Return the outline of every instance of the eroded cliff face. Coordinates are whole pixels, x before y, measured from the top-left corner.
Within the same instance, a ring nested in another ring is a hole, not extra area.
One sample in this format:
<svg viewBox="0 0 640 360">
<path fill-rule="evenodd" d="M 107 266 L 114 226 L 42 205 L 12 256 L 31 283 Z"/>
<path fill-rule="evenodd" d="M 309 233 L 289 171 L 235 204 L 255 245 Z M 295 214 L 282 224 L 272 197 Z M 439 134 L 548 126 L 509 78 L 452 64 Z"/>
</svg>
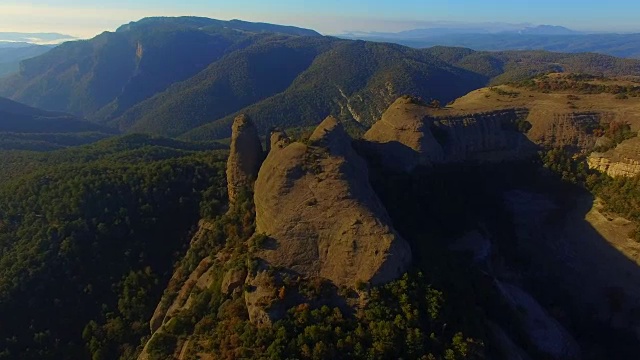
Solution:
<svg viewBox="0 0 640 360">
<path fill-rule="evenodd" d="M 471 161 L 478 162 L 512 160 L 534 155 L 539 148 L 561 147 L 577 153 L 585 153 L 594 148 L 597 139 L 592 132 L 601 122 L 611 121 L 612 114 L 596 112 L 555 112 L 537 108 L 530 110 L 526 107 L 506 108 L 491 111 L 465 112 L 455 108 L 435 109 L 429 107 L 412 97 L 404 96 L 394 102 L 378 121 L 364 134 L 365 143 L 364 148 L 375 153 L 387 167 L 402 171 L 411 171 L 417 166 Z"/>
<path fill-rule="evenodd" d="M 408 96 L 404 96 L 396 100 L 383 114 L 381 119 L 372 126 L 364 135 L 364 139 L 370 143 L 370 148 L 377 153 L 385 164 L 398 170 L 409 171 L 419 165 L 429 165 L 435 162 L 440 162 L 444 160 L 444 151 L 441 144 L 436 139 L 430 128 L 432 122 L 428 120 L 427 108 L 416 99 Z"/>
<path fill-rule="evenodd" d="M 587 160 L 590 168 L 595 169 L 608 174 L 609 176 L 616 177 L 618 176 L 633 177 L 640 174 L 640 138 L 636 137 L 622 142 L 615 148 L 603 153 L 597 152 L 592 153 Z"/>
<path fill-rule="evenodd" d="M 273 146 L 262 167 L 255 185 L 256 232 L 267 235 L 270 243 L 257 255 L 271 266 L 288 269 L 305 277 L 321 277 L 331 281 L 338 286 L 354 286 L 359 282 L 378 284 L 393 280 L 405 272 L 411 261 L 411 252 L 407 243 L 393 230 L 388 214 L 369 184 L 367 165 L 352 149 L 350 139 L 339 122 L 330 116 L 320 124 L 311 137 L 308 144 L 297 142 L 282 147 L 277 145 Z M 274 144 L 282 144 L 282 140 L 276 140 Z"/>
<path fill-rule="evenodd" d="M 526 134 L 533 142 L 544 147 L 558 147 L 567 148 L 576 152 L 585 152 L 591 150 L 596 145 L 597 137 L 593 135 L 590 129 L 594 129 L 603 122 L 611 121 L 614 117 L 612 114 L 605 112 L 554 112 L 541 109 L 533 109 L 527 119 L 532 125 L 531 130 Z"/>
<path fill-rule="evenodd" d="M 146 343 L 138 359 L 143 360 L 151 359 L 150 346 L 153 337 L 162 336 L 170 332 L 167 328 L 173 319 L 191 311 L 199 294 L 216 285 L 224 273 L 225 279 L 233 276 L 235 270 L 229 268 L 229 262 L 231 255 L 225 251 L 220 251 L 214 256 L 206 256 L 198 260 L 195 264 L 197 264 L 193 269 L 189 269 L 189 264 L 183 262 L 175 271 L 160 302 L 157 306 L 150 321 L 150 333 L 152 337 L 150 341 Z M 203 247 L 215 231 L 215 225 L 202 219 L 198 224 L 198 229 L 192 238 L 190 245 L 190 251 Z M 175 350 L 173 358 L 182 358 L 181 351 L 187 347 L 188 343 L 179 341 Z M 231 295 L 236 288 L 223 281 L 220 290 L 225 295 Z"/>
<path fill-rule="evenodd" d="M 264 157 L 262 146 L 255 126 L 248 116 L 241 115 L 235 118 L 232 127 L 232 134 L 230 148 L 230 153 L 227 164 L 227 174 L 228 192 L 230 203 L 234 203 L 240 190 L 244 188 L 250 187 L 257 176 L 261 164 Z"/>
<path fill-rule="evenodd" d="M 328 118 L 320 124 L 306 144 L 291 141 L 284 132 L 272 131 L 269 143 L 270 152 L 260 169 L 255 186 L 255 234 L 251 224 L 252 218 L 249 204 L 235 198 L 238 190 L 231 190 L 232 186 L 254 188 L 251 173 L 260 149 L 256 143 L 255 129 L 247 118 L 241 117 L 234 124 L 234 137 L 227 171 L 230 178 L 230 200 L 237 200 L 220 219 L 212 222 L 202 220 L 193 238 L 189 252 L 176 271 L 150 322 L 152 336 L 138 359 L 149 359 L 155 339 L 174 336 L 175 324 L 202 310 L 202 293 L 219 298 L 219 308 L 206 310 L 223 317 L 229 306 L 257 326 L 267 326 L 284 315 L 285 310 L 302 302 L 351 308 L 360 304 L 358 297 L 347 301 L 336 291 L 341 287 L 354 289 L 362 284 L 382 284 L 400 277 L 411 263 L 411 251 L 407 242 L 393 229 L 389 216 L 369 183 L 367 165 L 352 149 L 350 138 L 336 119 Z M 174 358 L 185 358 L 185 354 L 197 354 L 202 339 L 187 334 L 178 339 L 173 354 Z M 333 293 L 316 298 L 307 298 L 292 285 L 306 282 L 327 284 Z M 285 275 L 288 279 L 286 295 L 280 294 Z M 202 249 L 217 249 L 212 252 L 203 252 Z M 239 221 L 243 230 L 236 230 Z"/>
<path fill-rule="evenodd" d="M 364 137 L 369 143 L 364 145 L 375 152 L 385 164 L 398 170 L 409 171 L 420 165 L 477 160 L 482 161 L 502 160 L 521 156 L 532 153 L 534 148 L 520 127 L 524 126 L 528 113 L 527 109 L 508 109 L 482 113 L 455 115 L 439 115 L 415 98 L 404 96 L 395 101 L 383 115 L 381 120 L 374 124 Z"/>
<path fill-rule="evenodd" d="M 473 160 L 484 161 L 502 160 L 516 158 L 531 154 L 534 148 L 525 135 L 525 130 L 518 129 L 519 124 L 523 124 L 528 114 L 527 109 L 509 109 L 499 111 L 458 116 L 437 117 L 432 119 L 431 131 L 435 133 L 440 139 L 444 155 L 443 162 L 457 162 Z"/>
</svg>

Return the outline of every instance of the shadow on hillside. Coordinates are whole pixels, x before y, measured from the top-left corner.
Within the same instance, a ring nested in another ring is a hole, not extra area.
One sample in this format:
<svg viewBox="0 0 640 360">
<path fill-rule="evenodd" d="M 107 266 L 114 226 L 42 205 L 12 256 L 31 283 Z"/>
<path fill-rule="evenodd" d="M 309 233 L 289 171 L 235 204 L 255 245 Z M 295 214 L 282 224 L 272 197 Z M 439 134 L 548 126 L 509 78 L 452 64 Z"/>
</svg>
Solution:
<svg viewBox="0 0 640 360">
<path fill-rule="evenodd" d="M 447 299 L 462 307 L 480 306 L 479 312 L 491 320 L 502 317 L 503 309 L 493 299 L 487 275 L 495 279 L 505 278 L 516 282 L 534 296 L 547 312 L 564 325 L 578 342 L 585 359 L 615 358 L 620 359 L 637 359 L 640 348 L 635 328 L 640 326 L 640 267 L 617 249 L 585 218 L 595 200 L 583 189 L 563 181 L 543 169 L 537 160 L 503 163 L 445 165 L 429 169 L 421 168 L 408 175 L 382 169 L 380 159 L 370 159 L 370 175 L 373 186 L 387 208 L 397 229 L 412 245 L 415 263 L 426 273 L 432 274 L 430 281 L 450 294 Z M 449 251 L 450 244 L 467 232 L 480 229 L 492 240 L 492 253 L 488 268 L 473 267 Z M 503 327 L 510 328 L 509 320 L 503 318 Z M 531 354 L 530 345 L 518 343 Z"/>
</svg>

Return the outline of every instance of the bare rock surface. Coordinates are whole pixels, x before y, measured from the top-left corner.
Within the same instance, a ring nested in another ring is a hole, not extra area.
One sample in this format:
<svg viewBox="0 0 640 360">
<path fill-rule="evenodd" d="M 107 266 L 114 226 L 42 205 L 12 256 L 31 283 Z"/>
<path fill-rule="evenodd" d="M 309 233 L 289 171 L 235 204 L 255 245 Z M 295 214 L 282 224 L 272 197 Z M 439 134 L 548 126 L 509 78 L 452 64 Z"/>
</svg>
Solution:
<svg viewBox="0 0 640 360">
<path fill-rule="evenodd" d="M 425 165 L 444 160 L 444 153 L 442 147 L 435 138 L 429 128 L 431 123 L 428 119 L 427 109 L 415 99 L 408 96 L 403 96 L 394 102 L 383 114 L 381 119 L 372 126 L 370 130 L 365 133 L 364 139 L 372 142 L 386 144 L 386 148 L 381 153 L 385 158 L 393 157 L 384 161 L 390 164 L 394 163 L 408 171 L 418 165 Z"/>
<path fill-rule="evenodd" d="M 640 138 L 636 137 L 631 139 L 624 141 L 613 149 L 602 153 L 596 152 L 592 153 L 587 160 L 590 168 L 604 172 L 613 177 L 621 176 L 632 177 L 640 174 Z"/>
<path fill-rule="evenodd" d="M 238 291 L 241 291 L 247 277 L 247 270 L 244 268 L 235 268 L 229 270 L 225 275 L 222 282 L 221 287 L 221 292 L 226 295 L 229 295 Z"/>
<path fill-rule="evenodd" d="M 239 191 L 243 188 L 251 186 L 257 175 L 264 156 L 262 145 L 255 126 L 248 116 L 241 115 L 235 118 L 232 128 L 232 134 L 230 148 L 230 154 L 227 163 L 227 175 L 228 191 L 230 202 L 234 203 Z"/>
<path fill-rule="evenodd" d="M 384 283 L 395 279 L 405 272 L 411 260 L 411 251 L 406 241 L 398 235 L 392 227 L 390 218 L 369 183 L 366 162 L 352 150 L 350 139 L 339 122 L 330 116 L 320 124 L 309 139 L 309 144 L 295 142 L 287 145 L 281 138 L 276 138 L 274 145 L 262 166 L 255 185 L 255 196 L 257 232 L 267 235 L 270 239 L 258 255 L 270 266 L 285 268 L 306 277 L 320 277 L 328 279 L 338 286 L 354 286 L 359 282 Z"/>
<path fill-rule="evenodd" d="M 369 143 L 367 147 L 376 153 L 382 160 L 383 164 L 396 170 L 409 171 L 420 165 L 477 160 L 495 161 L 518 157 L 524 153 L 529 154 L 535 149 L 522 131 L 518 130 L 518 125 L 528 114 L 527 109 L 504 109 L 490 112 L 452 115 L 437 112 L 413 97 L 403 96 L 394 102 L 383 115 L 381 120 L 374 124 L 364 137 Z"/>
</svg>

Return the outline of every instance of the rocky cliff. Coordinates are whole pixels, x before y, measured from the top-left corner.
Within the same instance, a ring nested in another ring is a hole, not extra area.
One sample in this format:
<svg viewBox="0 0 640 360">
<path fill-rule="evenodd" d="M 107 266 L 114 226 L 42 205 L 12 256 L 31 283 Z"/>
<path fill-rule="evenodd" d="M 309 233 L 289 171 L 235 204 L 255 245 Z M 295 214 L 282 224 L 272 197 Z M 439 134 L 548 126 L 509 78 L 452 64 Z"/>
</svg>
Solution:
<svg viewBox="0 0 640 360">
<path fill-rule="evenodd" d="M 227 164 L 227 174 L 228 192 L 230 203 L 234 203 L 240 191 L 244 188 L 250 187 L 257 176 L 262 161 L 264 157 L 262 146 L 255 126 L 248 116 L 244 115 L 240 115 L 233 121 L 230 149 L 230 153 Z"/>
<path fill-rule="evenodd" d="M 527 119 L 532 125 L 531 129 L 527 133 L 528 138 L 535 143 L 544 147 L 562 147 L 577 152 L 587 152 L 592 149 L 596 144 L 597 139 L 590 130 L 598 127 L 601 123 L 610 121 L 616 117 L 613 114 L 608 112 L 585 111 L 581 112 L 562 112 L 552 111 L 542 108 L 535 108 L 530 113 Z"/>
<path fill-rule="evenodd" d="M 327 279 L 339 286 L 354 286 L 359 282 L 378 284 L 395 279 L 406 270 L 411 260 L 411 252 L 407 243 L 393 229 L 388 215 L 369 183 L 366 163 L 352 149 L 350 139 L 339 122 L 330 116 L 318 126 L 307 144 L 296 142 L 286 145 L 279 134 L 275 134 L 274 144 L 261 169 L 255 185 L 256 231 L 269 237 L 269 245 L 257 255 L 271 266 L 289 269 L 305 277 L 319 277 Z"/>
<path fill-rule="evenodd" d="M 621 176 L 632 177 L 640 174 L 640 138 L 636 137 L 622 142 L 615 148 L 605 152 L 595 152 L 590 155 L 588 159 L 588 163 L 590 168 L 598 170 L 607 174 L 612 177 Z"/>
<path fill-rule="evenodd" d="M 562 147 L 576 153 L 587 153 L 597 145 L 598 138 L 592 132 L 602 124 L 617 119 L 616 114 L 605 111 L 574 111 L 554 108 L 550 110 L 539 104 L 529 107 L 526 102 L 514 103 L 512 107 L 501 106 L 491 109 L 483 106 L 478 94 L 474 92 L 451 106 L 443 109 L 434 109 L 414 98 L 406 96 L 399 98 L 386 110 L 380 121 L 376 122 L 364 135 L 366 142 L 363 147 L 376 155 L 386 166 L 402 171 L 410 171 L 419 165 L 472 161 L 499 161 L 520 158 L 534 154 L 538 148 Z"/>
<path fill-rule="evenodd" d="M 407 242 L 393 229 L 389 216 L 369 183 L 367 165 L 351 147 L 351 139 L 337 120 L 330 117 L 321 123 L 306 143 L 292 142 L 284 132 L 272 131 L 268 147 L 270 151 L 257 176 L 254 193 L 255 213 L 255 229 L 252 224 L 253 214 L 250 199 L 236 197 L 243 187 L 253 188 L 252 175 L 261 153 L 255 129 L 247 117 L 238 117 L 233 126 L 232 148 L 227 170 L 231 204 L 228 212 L 212 222 L 203 220 L 193 238 L 189 251 L 178 267 L 150 322 L 152 336 L 140 355 L 139 360 L 150 359 L 163 339 L 173 339 L 181 324 L 206 313 L 217 314 L 217 319 L 223 319 L 228 311 L 259 326 L 267 326 L 284 314 L 284 310 L 301 303 L 345 307 L 358 306 L 359 298 L 347 301 L 337 290 L 349 288 L 353 290 L 365 284 L 382 284 L 400 277 L 411 263 L 411 251 Z M 187 332 L 180 335 L 172 349 L 174 358 L 185 359 L 191 356 L 205 356 L 206 340 Z M 313 299 L 299 289 L 315 286 L 307 284 L 325 284 L 332 292 Z"/>
<path fill-rule="evenodd" d="M 434 162 L 441 162 L 444 158 L 444 151 L 441 144 L 436 139 L 430 128 L 432 122 L 428 119 L 427 108 L 416 99 L 408 96 L 404 96 L 398 99 L 383 113 L 382 118 L 371 127 L 364 135 L 364 139 L 373 144 L 372 148 L 382 157 L 384 163 L 388 164 L 400 170 L 411 170 L 418 165 L 428 165 Z"/>
<path fill-rule="evenodd" d="M 404 96 L 395 101 L 383 115 L 380 121 L 374 124 L 364 137 L 369 143 L 365 147 L 374 151 L 384 163 L 398 170 L 409 171 L 419 165 L 476 160 L 500 160 L 516 157 L 530 153 L 534 148 L 524 134 L 527 129 L 523 127 L 528 113 L 527 109 L 509 109 L 480 113 L 455 115 L 439 114 L 415 98 Z"/>
<path fill-rule="evenodd" d="M 442 146 L 444 155 L 443 162 L 456 162 L 472 160 L 488 161 L 515 158 L 532 153 L 533 147 L 525 135 L 527 129 L 522 127 L 529 112 L 525 109 L 509 109 L 496 111 L 458 116 L 444 116 L 432 118 L 431 129 L 439 139 Z"/>
</svg>

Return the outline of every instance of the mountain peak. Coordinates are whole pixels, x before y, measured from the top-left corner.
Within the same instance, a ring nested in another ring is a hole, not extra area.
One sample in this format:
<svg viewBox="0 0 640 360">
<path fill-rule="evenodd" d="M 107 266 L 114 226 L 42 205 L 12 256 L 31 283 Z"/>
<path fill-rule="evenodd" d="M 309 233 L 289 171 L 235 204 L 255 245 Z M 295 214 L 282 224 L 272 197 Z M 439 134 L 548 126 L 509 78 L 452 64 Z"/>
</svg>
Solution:
<svg viewBox="0 0 640 360">
<path fill-rule="evenodd" d="M 579 32 L 570 29 L 562 26 L 548 25 L 540 25 L 532 27 L 528 27 L 518 32 L 522 34 L 535 35 L 570 35 L 579 34 Z"/>
<path fill-rule="evenodd" d="M 308 29 L 290 26 L 266 23 L 256 23 L 235 19 L 227 21 L 203 17 L 189 16 L 184 16 L 180 17 L 148 17 L 119 27 L 115 32 L 125 32 L 141 27 L 162 25 L 169 26 L 174 26 L 197 29 L 218 28 L 222 28 L 244 32 L 255 33 L 275 33 L 296 36 L 321 36 L 318 32 Z"/>
</svg>

